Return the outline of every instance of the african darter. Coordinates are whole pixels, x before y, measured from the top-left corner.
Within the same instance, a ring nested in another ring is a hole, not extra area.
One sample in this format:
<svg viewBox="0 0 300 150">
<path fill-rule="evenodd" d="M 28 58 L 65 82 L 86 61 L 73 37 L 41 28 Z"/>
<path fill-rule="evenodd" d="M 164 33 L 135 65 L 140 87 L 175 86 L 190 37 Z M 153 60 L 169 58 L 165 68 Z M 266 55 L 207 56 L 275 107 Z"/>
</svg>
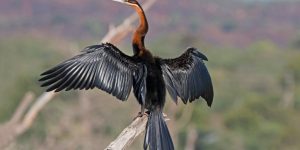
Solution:
<svg viewBox="0 0 300 150">
<path fill-rule="evenodd" d="M 40 81 L 43 82 L 42 86 L 48 86 L 47 91 L 53 91 L 57 92 L 63 90 L 80 89 L 92 89 L 96 87 L 110 94 L 123 101 L 127 100 L 132 87 L 135 96 L 141 107 L 140 117 L 144 114 L 144 110 L 147 109 L 149 118 L 147 123 L 144 144 L 144 149 L 150 148 L 150 150 L 173 150 L 174 148 L 172 140 L 166 124 L 163 118 L 162 112 L 165 104 L 166 88 L 176 104 L 177 102 L 177 96 L 181 98 L 184 104 L 191 102 L 200 97 L 204 98 L 210 107 L 213 100 L 213 88 L 210 76 L 206 67 L 203 61 L 208 58 L 195 48 L 188 48 L 182 55 L 177 58 L 171 59 L 163 59 L 158 57 L 154 57 L 145 47 L 144 41 L 148 28 L 147 20 L 144 12 L 139 3 L 135 0 L 113 0 L 131 6 L 138 14 L 140 19 L 140 23 L 138 27 L 135 31 L 132 38 L 133 56 L 129 56 L 120 51 L 117 47 L 109 43 L 105 43 L 98 45 L 89 46 L 84 49 L 81 54 L 63 62 L 43 73 Z"/>
</svg>

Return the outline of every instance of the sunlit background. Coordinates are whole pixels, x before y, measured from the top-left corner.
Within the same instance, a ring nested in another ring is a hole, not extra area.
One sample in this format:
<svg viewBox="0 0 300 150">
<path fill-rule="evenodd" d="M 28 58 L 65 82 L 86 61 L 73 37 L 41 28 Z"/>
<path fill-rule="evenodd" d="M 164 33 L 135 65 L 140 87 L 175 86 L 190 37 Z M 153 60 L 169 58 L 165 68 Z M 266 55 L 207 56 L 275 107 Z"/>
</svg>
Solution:
<svg viewBox="0 0 300 150">
<path fill-rule="evenodd" d="M 181 103 L 177 105 L 172 102 L 169 97 L 164 111 L 171 120 L 167 122 L 177 149 L 218 150 L 298 150 L 300 146 L 300 85 L 300 2 L 295 0 L 158 0 L 150 10 L 146 13 L 150 26 L 149 32 L 146 38 L 146 46 L 156 55 L 165 58 L 171 58 L 179 56 L 189 46 L 197 47 L 210 59 L 206 64 L 211 74 L 215 91 L 215 99 L 210 109 L 202 99 L 187 105 Z M 45 89 L 39 87 L 38 79 L 41 72 L 48 68 L 77 53 L 86 46 L 98 43 L 107 32 L 110 25 L 118 25 L 134 11 L 130 7 L 108 0 L 0 0 L 0 120 L 2 124 L 9 120 L 25 93 L 32 90 L 38 97 Z M 62 92 L 42 110 L 32 127 L 8 148 L 14 150 L 50 150 L 54 149 L 71 150 L 93 150 L 104 149 L 132 120 L 137 114 L 140 108 L 132 94 L 127 102 L 120 102 L 113 97 L 97 89 L 80 94 L 76 92 Z M 129 55 L 132 55 L 130 39 L 130 34 L 123 41 L 114 44 Z M 144 136 L 140 136 L 129 149 L 141 150 Z"/>
</svg>

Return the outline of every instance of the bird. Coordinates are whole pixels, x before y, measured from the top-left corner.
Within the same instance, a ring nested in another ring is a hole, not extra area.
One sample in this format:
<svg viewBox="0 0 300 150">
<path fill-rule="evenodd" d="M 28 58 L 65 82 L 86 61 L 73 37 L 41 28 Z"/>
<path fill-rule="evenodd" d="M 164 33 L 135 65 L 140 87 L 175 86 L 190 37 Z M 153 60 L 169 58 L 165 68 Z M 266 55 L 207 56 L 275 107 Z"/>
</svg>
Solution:
<svg viewBox="0 0 300 150">
<path fill-rule="evenodd" d="M 113 0 L 129 6 L 135 10 L 139 17 L 139 24 L 133 33 L 132 42 L 133 55 L 131 56 L 125 54 L 114 45 L 110 43 L 104 43 L 88 46 L 81 51 L 81 53 L 47 70 L 41 74 L 40 82 L 42 87 L 47 87 L 46 92 L 53 91 L 58 92 L 63 90 L 68 91 L 74 89 L 85 90 L 97 88 L 114 96 L 119 100 L 126 101 L 132 89 L 135 97 L 141 107 L 141 111 L 137 114 L 139 118 L 145 114 L 149 117 L 146 125 L 143 149 L 158 150 L 174 150 L 174 145 L 171 136 L 164 118 L 163 113 L 166 97 L 167 90 L 172 100 L 177 104 L 179 97 L 185 105 L 186 104 L 202 97 L 206 102 L 209 107 L 212 105 L 214 94 L 212 82 L 210 75 L 204 61 L 208 60 L 206 56 L 200 52 L 197 48 L 191 47 L 187 48 L 183 54 L 176 58 L 165 59 L 152 55 L 150 51 L 146 48 L 144 43 L 145 37 L 148 31 L 148 22 L 145 13 L 143 9 L 137 0 Z"/>
</svg>

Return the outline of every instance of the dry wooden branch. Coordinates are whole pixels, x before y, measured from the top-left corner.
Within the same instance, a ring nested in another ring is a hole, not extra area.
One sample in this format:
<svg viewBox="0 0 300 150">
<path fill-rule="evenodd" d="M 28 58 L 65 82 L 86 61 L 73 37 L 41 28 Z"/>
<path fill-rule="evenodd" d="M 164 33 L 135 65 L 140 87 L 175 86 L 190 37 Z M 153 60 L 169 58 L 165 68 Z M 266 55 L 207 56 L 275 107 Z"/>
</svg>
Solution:
<svg viewBox="0 0 300 150">
<path fill-rule="evenodd" d="M 138 117 L 127 127 L 120 133 L 118 137 L 105 148 L 105 150 L 121 150 L 125 149 L 130 145 L 131 145 L 134 140 L 145 130 L 148 119 L 148 116 L 146 115 L 141 116 L 143 117 Z M 167 121 L 169 120 L 165 114 L 164 113 L 164 117 L 165 121 Z"/>
<path fill-rule="evenodd" d="M 15 123 L 16 123 L 21 120 L 22 116 L 30 104 L 33 100 L 34 98 L 34 94 L 31 92 L 27 92 L 21 101 L 20 105 L 18 107 L 12 117 L 10 121 L 8 122 Z"/>
<path fill-rule="evenodd" d="M 48 92 L 50 93 L 44 93 L 40 96 L 38 97 L 36 101 L 31 107 L 27 113 L 25 114 L 24 118 L 21 123 L 18 129 L 18 133 L 21 134 L 29 128 L 30 128 L 33 122 L 36 118 L 38 114 L 41 110 L 48 102 L 52 100 L 52 98 L 57 94 L 53 92 Z"/>
<path fill-rule="evenodd" d="M 1 125 L 0 126 L 0 149 L 3 149 L 8 146 L 19 136 L 30 128 L 35 120 L 38 114 L 53 98 L 56 94 L 53 92 L 45 92 L 37 98 L 27 112 L 24 111 L 27 110 L 27 109 L 33 98 L 33 96 L 31 95 L 26 94 L 20 105 L 16 110 L 12 118 L 7 122 Z M 138 17 L 134 14 L 124 20 L 122 24 L 116 27 L 111 27 L 109 31 L 104 37 L 101 41 L 102 42 L 117 42 L 120 40 L 131 31 L 132 23 L 136 21 Z M 156 0 L 148 0 L 143 6 L 145 9 L 145 11 L 153 5 Z M 21 117 L 24 116 L 22 121 L 19 121 L 23 118 Z M 22 114 L 27 113 L 24 115 Z M 143 129 L 145 128 L 144 126 Z"/>
<path fill-rule="evenodd" d="M 189 126 L 187 135 L 186 144 L 186 145 L 184 149 L 187 150 L 194 150 L 196 149 L 195 144 L 196 146 L 197 139 L 198 137 L 196 128 L 193 126 Z"/>
<path fill-rule="evenodd" d="M 105 150 L 118 150 L 125 149 L 134 141 L 136 137 L 140 135 L 145 129 L 148 118 L 145 114 L 143 117 L 139 117 L 134 120 L 129 126 L 125 128 L 117 138 L 112 142 L 110 144 Z"/>
<path fill-rule="evenodd" d="M 7 122 L 2 125 L 0 125 L 0 149 L 2 149 L 8 145 L 15 140 L 15 139 L 19 134 L 19 128 L 23 125 L 18 123 L 21 120 L 22 116 L 29 105 L 32 101 L 34 97 L 34 94 L 31 92 L 27 92 L 23 98 L 20 104 L 13 115 L 10 121 Z"/>
</svg>

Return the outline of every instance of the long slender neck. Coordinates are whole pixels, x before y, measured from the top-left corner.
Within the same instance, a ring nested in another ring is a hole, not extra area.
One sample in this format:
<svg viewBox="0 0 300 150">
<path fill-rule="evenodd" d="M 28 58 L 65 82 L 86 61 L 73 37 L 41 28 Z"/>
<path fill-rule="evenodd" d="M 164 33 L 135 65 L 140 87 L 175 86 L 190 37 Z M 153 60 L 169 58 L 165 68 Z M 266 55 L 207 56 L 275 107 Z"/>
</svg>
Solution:
<svg viewBox="0 0 300 150">
<path fill-rule="evenodd" d="M 139 4 L 131 6 L 136 10 L 136 11 L 138 14 L 140 19 L 140 23 L 138 27 L 134 33 L 132 41 L 133 50 L 135 55 L 142 54 L 146 49 L 144 43 L 144 39 L 147 33 L 148 29 L 148 23 L 144 12 L 142 8 Z"/>
</svg>

